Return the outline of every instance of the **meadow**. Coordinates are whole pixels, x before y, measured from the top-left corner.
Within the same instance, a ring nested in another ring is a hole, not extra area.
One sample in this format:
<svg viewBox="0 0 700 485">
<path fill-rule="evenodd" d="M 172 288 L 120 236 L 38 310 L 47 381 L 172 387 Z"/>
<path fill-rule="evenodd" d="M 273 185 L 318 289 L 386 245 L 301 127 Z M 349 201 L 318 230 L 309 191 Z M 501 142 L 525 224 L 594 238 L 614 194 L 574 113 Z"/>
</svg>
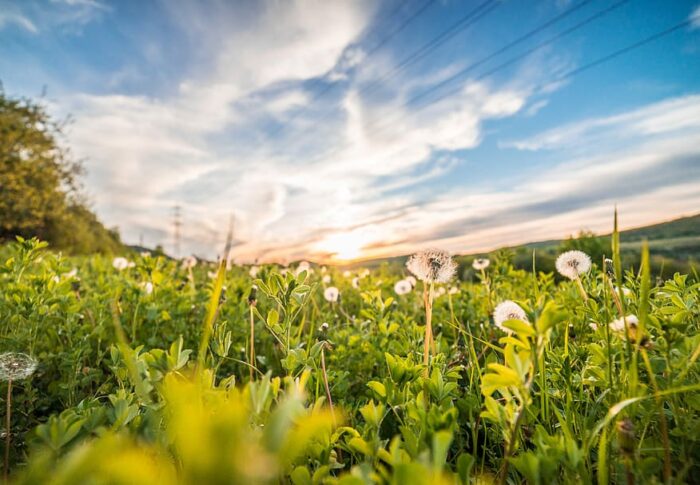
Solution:
<svg viewBox="0 0 700 485">
<path fill-rule="evenodd" d="M 387 265 L 368 270 L 297 263 L 290 266 L 215 264 L 188 258 L 181 261 L 145 254 L 67 257 L 47 249 L 45 243 L 23 238 L 0 249 L 0 371 L 3 413 L 4 472 L 11 483 L 215 484 L 220 483 L 366 484 L 373 483 L 679 483 L 696 481 L 700 470 L 700 333 L 700 286 L 697 275 L 653 275 L 647 246 L 643 245 L 639 262 L 622 267 L 618 234 L 614 232 L 608 261 L 590 261 L 581 253 L 566 253 L 558 263 L 559 272 L 539 272 L 534 258 L 531 270 L 515 269 L 507 251 L 472 261 L 470 281 L 454 275 L 454 261 L 441 251 L 420 253 L 405 266 Z"/>
</svg>

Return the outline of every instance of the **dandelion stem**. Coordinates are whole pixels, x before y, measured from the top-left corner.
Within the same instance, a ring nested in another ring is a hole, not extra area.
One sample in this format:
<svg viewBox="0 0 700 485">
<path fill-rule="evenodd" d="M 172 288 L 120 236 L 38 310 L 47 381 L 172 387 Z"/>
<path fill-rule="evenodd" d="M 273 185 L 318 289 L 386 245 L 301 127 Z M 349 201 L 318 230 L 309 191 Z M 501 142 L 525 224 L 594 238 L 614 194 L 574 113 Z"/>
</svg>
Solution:
<svg viewBox="0 0 700 485">
<path fill-rule="evenodd" d="M 250 328 L 250 364 L 250 369 L 249 367 L 250 375 L 250 380 L 252 381 L 254 376 L 255 360 L 255 348 L 254 343 L 255 339 L 254 330 L 254 303 L 249 304 Z"/>
<path fill-rule="evenodd" d="M 428 285 L 424 283 L 424 299 L 426 316 L 424 346 L 424 353 L 425 377 L 429 377 L 430 350 L 434 345 L 432 331 L 432 308 L 434 287 L 432 282 Z"/>
<path fill-rule="evenodd" d="M 334 427 L 337 426 L 336 417 L 335 418 L 334 408 L 329 386 L 325 362 L 325 352 L 324 350 L 327 344 L 328 343 L 324 343 L 324 344 L 321 348 L 321 363 L 324 382 L 325 388 L 334 425 Z"/>
<path fill-rule="evenodd" d="M 12 384 L 12 380 L 8 379 L 8 384 L 6 404 L 6 440 L 5 444 L 4 465 L 3 474 L 4 472 L 4 482 L 8 484 L 9 470 L 9 459 L 11 443 L 11 404 Z"/>
<path fill-rule="evenodd" d="M 577 276 L 575 279 L 576 284 L 579 291 L 585 303 L 588 301 L 588 295 L 587 295 L 582 283 L 580 277 Z"/>
</svg>

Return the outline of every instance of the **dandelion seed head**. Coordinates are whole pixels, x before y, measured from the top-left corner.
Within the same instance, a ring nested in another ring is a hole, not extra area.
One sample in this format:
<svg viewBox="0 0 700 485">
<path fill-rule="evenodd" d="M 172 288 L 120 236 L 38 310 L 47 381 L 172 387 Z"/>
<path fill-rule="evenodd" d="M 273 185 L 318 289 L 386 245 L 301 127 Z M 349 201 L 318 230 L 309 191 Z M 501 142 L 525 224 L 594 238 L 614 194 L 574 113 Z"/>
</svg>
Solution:
<svg viewBox="0 0 700 485">
<path fill-rule="evenodd" d="M 514 331 L 503 326 L 503 323 L 509 320 L 520 320 L 529 324 L 529 321 L 525 312 L 518 304 L 510 300 L 505 300 L 497 305 L 494 311 L 493 316 L 495 325 L 506 333 L 510 334 Z"/>
<path fill-rule="evenodd" d="M 32 375 L 36 369 L 38 362 L 28 355 L 23 353 L 17 353 L 9 352 L 7 353 L 0 354 L 0 380 L 11 381 L 25 379 Z"/>
<path fill-rule="evenodd" d="M 323 276 L 322 281 L 326 285 L 331 283 L 331 276 L 327 274 Z"/>
<path fill-rule="evenodd" d="M 193 256 L 188 256 L 182 260 L 182 268 L 188 270 L 196 266 L 197 264 L 197 258 Z"/>
<path fill-rule="evenodd" d="M 412 290 L 412 286 L 410 282 L 405 279 L 396 282 L 394 286 L 394 292 L 398 295 L 404 295 L 410 293 Z"/>
<path fill-rule="evenodd" d="M 453 259 L 446 251 L 435 249 L 428 249 L 417 253 L 411 256 L 406 264 L 408 270 L 417 278 L 422 281 L 432 283 L 446 283 L 454 276 L 457 266 Z"/>
<path fill-rule="evenodd" d="M 120 271 L 125 269 L 129 267 L 129 262 L 126 258 L 122 257 L 115 257 L 112 262 L 112 266 L 116 269 Z"/>
<path fill-rule="evenodd" d="M 256 278 L 258 273 L 259 273 L 260 268 L 258 266 L 254 265 L 250 267 L 249 274 L 252 278 Z"/>
<path fill-rule="evenodd" d="M 310 271 L 311 267 L 309 262 L 307 261 L 301 261 L 298 265 L 295 271 L 295 275 L 297 276 L 303 272 L 305 271 L 310 274 Z"/>
<path fill-rule="evenodd" d="M 349 277 L 353 274 L 348 270 L 345 270 L 343 273 L 343 277 L 346 278 L 351 278 Z"/>
<path fill-rule="evenodd" d="M 580 275 L 589 271 L 591 267 L 591 259 L 586 253 L 576 250 L 571 250 L 560 254 L 556 261 L 556 270 L 562 275 L 572 280 L 577 279 Z"/>
<path fill-rule="evenodd" d="M 338 288 L 332 286 L 327 288 L 324 291 L 324 298 L 329 302 L 334 303 L 338 301 L 339 295 L 340 294 Z"/>
<path fill-rule="evenodd" d="M 410 275 L 406 277 L 405 280 L 409 282 L 414 289 L 417 285 L 417 280 L 414 276 Z"/>
<path fill-rule="evenodd" d="M 319 327 L 319 331 L 323 333 L 327 332 L 328 328 L 329 330 L 329 325 L 327 322 L 323 322 Z"/>
<path fill-rule="evenodd" d="M 449 291 L 450 296 L 451 295 L 455 295 L 459 293 L 460 291 L 458 287 L 454 286 L 452 286 Z"/>
<path fill-rule="evenodd" d="M 486 269 L 490 264 L 490 260 L 486 258 L 477 258 L 473 260 L 472 266 L 475 270 L 480 271 Z"/>
<path fill-rule="evenodd" d="M 351 283 L 353 287 L 353 288 L 358 289 L 360 288 L 360 278 L 358 277 L 353 277 Z"/>
<path fill-rule="evenodd" d="M 154 287 L 152 282 L 148 281 L 143 284 L 143 287 L 144 291 L 147 295 L 151 295 L 153 292 Z"/>
</svg>

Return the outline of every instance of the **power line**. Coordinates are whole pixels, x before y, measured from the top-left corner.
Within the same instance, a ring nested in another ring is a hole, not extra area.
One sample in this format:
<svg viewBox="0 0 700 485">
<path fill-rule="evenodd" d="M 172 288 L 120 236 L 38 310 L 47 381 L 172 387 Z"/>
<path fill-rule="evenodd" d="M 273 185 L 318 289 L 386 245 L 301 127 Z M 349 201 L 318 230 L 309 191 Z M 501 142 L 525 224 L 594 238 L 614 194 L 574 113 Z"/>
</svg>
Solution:
<svg viewBox="0 0 700 485">
<path fill-rule="evenodd" d="M 385 36 L 374 46 L 366 53 L 363 60 L 366 59 L 385 45 L 396 35 L 402 31 L 416 18 L 431 6 L 436 0 L 426 0 L 421 7 L 403 21 L 400 25 Z M 328 83 L 324 88 L 317 92 L 301 111 L 294 113 L 287 121 L 267 136 L 270 138 L 278 135 L 292 122 L 300 116 L 308 111 L 308 106 L 312 105 L 324 96 L 337 85 L 334 83 Z M 397 13 L 403 5 L 400 0 L 397 5 L 391 12 L 387 18 L 389 18 Z"/>
<path fill-rule="evenodd" d="M 545 87 L 553 82 L 560 82 L 571 78 L 582 73 L 618 57 L 640 48 L 644 46 L 669 35 L 699 20 L 700 20 L 700 15 L 696 15 L 674 25 L 653 34 L 592 61 L 569 71 L 539 86 L 534 90 L 538 90 Z M 448 96 L 442 96 L 441 99 L 443 98 Z M 453 90 L 450 94 L 454 94 Z M 424 105 L 421 109 L 428 105 Z"/>
<path fill-rule="evenodd" d="M 434 50 L 461 31 L 472 25 L 500 5 L 501 0 L 487 0 L 468 13 L 457 22 L 411 54 L 392 70 L 358 91 L 358 96 L 373 90 L 383 82 L 389 79 L 406 67 L 421 59 L 430 52 Z M 332 115 L 333 111 L 328 111 L 315 121 L 315 125 L 318 126 Z M 586 0 L 585 3 L 593 0 Z"/>
<path fill-rule="evenodd" d="M 501 0 L 486 0 L 468 13 L 451 26 L 432 39 L 401 61 L 391 70 L 369 84 L 359 91 L 358 94 L 362 94 L 372 91 L 382 83 L 391 78 L 406 68 L 424 57 L 465 29 L 472 25 L 481 18 L 497 8 L 501 4 Z"/>
<path fill-rule="evenodd" d="M 552 44 L 557 41 L 595 21 L 607 15 L 631 0 L 621 0 L 604 9 L 599 11 L 576 24 L 562 31 L 546 40 L 539 43 L 520 54 L 504 62 L 474 78 L 474 80 L 482 80 L 531 55 L 541 49 Z M 410 99 L 406 104 L 407 105 L 425 97 L 426 95 L 436 91 L 447 83 L 443 82 Z M 440 101 L 458 92 L 462 87 L 458 85 L 457 89 L 453 89 L 429 102 L 426 106 Z M 454 81 L 455 77 L 449 79 Z"/>
<path fill-rule="evenodd" d="M 487 55 L 467 66 L 451 77 L 409 99 L 405 104 L 406 106 L 432 93 L 463 76 L 486 62 L 516 46 L 541 32 L 567 17 L 593 0 L 584 0 L 571 7 Z M 630 0 L 621 0 L 612 6 L 602 10 L 544 42 L 537 45 L 535 49 L 529 49 L 521 58 L 567 35 L 608 13 Z M 319 161 L 349 146 L 349 144 L 345 144 L 318 158 Z M 378 126 L 378 132 L 388 123 L 377 125 L 381 118 L 371 121 L 366 129 Z M 422 109 L 437 101 L 433 101 L 419 108 Z M 397 117 L 393 117 L 388 121 L 393 121 Z M 497 72 L 492 70 L 491 75 Z M 454 95 L 454 90 L 449 92 Z"/>
</svg>

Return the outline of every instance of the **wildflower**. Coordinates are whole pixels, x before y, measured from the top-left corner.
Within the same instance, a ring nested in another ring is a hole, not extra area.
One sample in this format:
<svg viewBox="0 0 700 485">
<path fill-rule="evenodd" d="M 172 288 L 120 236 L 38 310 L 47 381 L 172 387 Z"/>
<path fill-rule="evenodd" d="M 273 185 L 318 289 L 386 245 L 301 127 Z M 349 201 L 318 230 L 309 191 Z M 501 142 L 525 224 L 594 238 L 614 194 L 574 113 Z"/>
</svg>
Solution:
<svg viewBox="0 0 700 485">
<path fill-rule="evenodd" d="M 77 268 L 73 268 L 72 270 L 68 272 L 61 275 L 61 277 L 67 279 L 71 279 L 76 277 L 78 272 Z"/>
<path fill-rule="evenodd" d="M 354 277 L 351 282 L 353 288 L 359 289 L 360 287 L 360 278 L 358 277 Z"/>
<path fill-rule="evenodd" d="M 410 275 L 405 278 L 406 282 L 407 280 L 411 285 L 411 286 L 415 288 L 417 285 L 417 281 L 415 277 L 411 275 Z"/>
<path fill-rule="evenodd" d="M 360 274 L 360 277 L 363 278 L 367 277 L 371 274 L 370 273 L 369 269 L 363 269 Z"/>
<path fill-rule="evenodd" d="M 26 379 L 33 374 L 37 366 L 37 362 L 33 358 L 26 354 L 22 353 L 17 353 L 10 352 L 6 353 L 0 354 L 0 380 L 10 381 Z"/>
<path fill-rule="evenodd" d="M 409 271 L 419 279 L 425 282 L 432 283 L 443 283 L 447 282 L 454 276 L 457 266 L 449 254 L 445 251 L 434 249 L 429 249 L 417 253 L 411 256 L 406 264 Z"/>
<path fill-rule="evenodd" d="M 630 288 L 622 287 L 622 294 L 626 297 L 631 297 L 633 294 L 632 290 L 628 289 Z M 614 288 L 616 293 L 619 293 L 620 289 L 620 287 L 615 286 Z"/>
<path fill-rule="evenodd" d="M 624 318 L 619 318 L 612 321 L 609 325 L 611 330 L 615 332 L 620 332 L 620 333 L 625 331 L 625 320 L 628 329 L 636 329 L 639 323 L 639 321 L 636 315 L 630 314 Z"/>
<path fill-rule="evenodd" d="M 326 285 L 331 283 L 331 276 L 327 274 L 323 276 L 322 281 Z"/>
<path fill-rule="evenodd" d="M 217 277 L 218 273 L 215 271 L 208 271 L 207 274 L 208 278 L 213 279 L 215 279 Z"/>
<path fill-rule="evenodd" d="M 129 262 L 126 258 L 122 257 L 115 257 L 113 260 L 112 265 L 114 268 L 120 271 L 125 269 L 129 266 Z"/>
<path fill-rule="evenodd" d="M 310 274 L 310 263 L 306 261 L 301 261 L 298 265 L 295 271 L 295 275 L 297 276 L 300 274 L 305 271 Z"/>
<path fill-rule="evenodd" d="M 437 288 L 437 296 L 444 296 L 446 293 L 447 292 L 445 288 L 441 286 Z"/>
<path fill-rule="evenodd" d="M 506 333 L 510 334 L 514 333 L 511 329 L 507 328 L 502 324 L 509 320 L 520 320 L 526 323 L 529 323 L 526 313 L 518 304 L 510 300 L 505 300 L 497 305 L 494 311 L 493 316 L 495 325 Z"/>
<path fill-rule="evenodd" d="M 403 295 L 407 294 L 412 291 L 412 286 L 410 282 L 404 279 L 399 281 L 395 283 L 394 288 L 395 293 L 398 295 Z"/>
<path fill-rule="evenodd" d="M 260 268 L 258 266 L 254 265 L 250 267 L 249 274 L 252 278 L 256 278 Z"/>
<path fill-rule="evenodd" d="M 449 291 L 449 294 L 452 295 L 458 294 L 460 291 L 458 287 L 454 286 L 452 286 Z"/>
<path fill-rule="evenodd" d="M 197 264 L 197 258 L 193 256 L 188 256 L 182 260 L 182 268 L 188 270 L 196 266 Z"/>
<path fill-rule="evenodd" d="M 597 323 L 593 322 L 591 322 L 590 321 L 589 326 L 593 331 L 597 331 L 598 327 Z"/>
<path fill-rule="evenodd" d="M 148 281 L 143 284 L 143 287 L 144 291 L 147 295 L 151 295 L 153 292 L 154 287 L 152 282 Z"/>
<path fill-rule="evenodd" d="M 581 251 L 576 250 L 572 250 L 560 254 L 556 261 L 556 270 L 562 275 L 572 280 L 578 279 L 580 275 L 589 271 L 591 267 L 591 260 L 588 255 Z"/>
<path fill-rule="evenodd" d="M 486 258 L 477 258 L 473 260 L 472 266 L 475 270 L 479 271 L 484 270 L 490 265 L 490 260 Z"/>
<path fill-rule="evenodd" d="M 339 296 L 339 292 L 338 288 L 334 287 L 330 287 L 326 288 L 324 292 L 324 298 L 329 302 L 334 303 L 338 301 Z"/>
<path fill-rule="evenodd" d="M 324 333 L 329 329 L 329 325 L 327 322 L 323 322 L 319 327 L 319 332 Z"/>
</svg>

